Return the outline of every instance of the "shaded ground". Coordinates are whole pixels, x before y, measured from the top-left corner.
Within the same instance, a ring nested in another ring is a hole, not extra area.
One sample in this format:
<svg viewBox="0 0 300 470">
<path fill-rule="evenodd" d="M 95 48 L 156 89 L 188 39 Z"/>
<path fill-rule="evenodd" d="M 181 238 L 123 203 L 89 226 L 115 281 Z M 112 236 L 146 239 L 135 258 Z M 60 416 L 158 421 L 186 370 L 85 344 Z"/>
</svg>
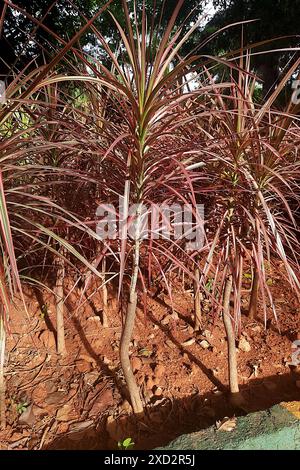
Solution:
<svg viewBox="0 0 300 470">
<path fill-rule="evenodd" d="M 179 290 L 174 293 L 174 309 L 178 317 L 172 313 L 167 296 L 162 291 L 156 299 L 148 299 L 148 312 L 146 318 L 141 307 L 139 311 L 131 350 L 134 369 L 147 406 L 145 420 L 138 422 L 131 414 L 118 357 L 118 349 L 121 331 L 121 322 L 114 294 L 110 298 L 109 329 L 101 326 L 101 296 L 98 292 L 75 313 L 81 295 L 74 291 L 66 300 L 66 338 L 68 357 L 59 359 L 55 353 L 55 315 L 51 294 L 28 293 L 28 319 L 21 307 L 15 311 L 11 323 L 12 333 L 9 339 L 6 367 L 7 393 L 7 429 L 0 434 L 0 449 L 59 449 L 116 449 L 118 440 L 131 436 L 137 449 L 162 446 L 180 434 L 206 428 L 221 418 L 267 408 L 281 401 L 299 399 L 300 393 L 297 371 L 290 367 L 292 344 L 300 331 L 299 305 L 289 289 L 279 279 L 278 272 L 270 272 L 270 286 L 276 303 L 281 335 L 271 313 L 265 330 L 261 312 L 254 322 L 243 315 L 243 345 L 238 350 L 239 379 L 245 402 L 244 409 L 234 410 L 228 402 L 226 394 L 228 380 L 226 356 L 227 346 L 221 320 L 217 318 L 213 322 L 207 311 L 202 333 L 195 336 L 191 327 L 193 301 L 190 293 Z M 241 304 L 247 308 L 247 280 L 245 280 L 245 296 Z"/>
</svg>

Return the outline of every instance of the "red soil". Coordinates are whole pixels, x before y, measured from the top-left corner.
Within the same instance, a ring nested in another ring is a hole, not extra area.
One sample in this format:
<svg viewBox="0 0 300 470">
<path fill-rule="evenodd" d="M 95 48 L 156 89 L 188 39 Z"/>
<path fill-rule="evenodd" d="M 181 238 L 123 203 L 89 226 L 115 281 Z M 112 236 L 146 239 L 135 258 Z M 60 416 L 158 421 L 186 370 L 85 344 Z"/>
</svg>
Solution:
<svg viewBox="0 0 300 470">
<path fill-rule="evenodd" d="M 29 317 L 21 306 L 14 311 L 11 320 L 11 334 L 8 339 L 6 368 L 7 428 L 0 435 L 0 449 L 115 449 L 120 438 L 133 437 L 135 449 L 150 448 L 164 444 L 182 433 L 195 431 L 213 424 L 220 418 L 266 408 L 281 401 L 299 399 L 300 395 L 298 371 L 290 367 L 292 343 L 300 332 L 299 304 L 290 289 L 280 279 L 279 273 L 274 271 L 269 274 L 272 281 L 270 288 L 275 300 L 281 334 L 269 308 L 269 320 L 265 330 L 262 313 L 253 321 L 242 315 L 244 348 L 238 349 L 238 365 L 239 379 L 245 404 L 241 410 L 233 409 L 227 398 L 227 346 L 222 321 L 217 318 L 213 324 L 210 314 L 206 314 L 202 334 L 195 335 L 191 326 L 192 322 L 193 301 L 190 293 L 179 291 L 174 293 L 173 306 L 178 318 L 172 313 L 167 296 L 162 293 L 155 299 L 148 299 L 148 312 L 146 320 L 141 307 L 138 313 L 131 351 L 136 377 L 147 405 L 145 418 L 140 421 L 135 420 L 128 403 L 118 356 L 121 327 L 121 321 L 115 297 L 110 298 L 109 329 L 101 326 L 101 296 L 98 292 L 75 313 L 81 294 L 71 293 L 66 302 L 66 341 L 68 356 L 59 359 L 55 351 L 55 315 L 52 295 L 45 292 L 38 302 L 33 293 L 27 295 Z M 246 309 L 249 295 L 246 291 L 242 304 Z M 43 303 L 49 305 L 44 318 L 41 309 Z M 26 403 L 21 414 L 21 405 Z"/>
</svg>

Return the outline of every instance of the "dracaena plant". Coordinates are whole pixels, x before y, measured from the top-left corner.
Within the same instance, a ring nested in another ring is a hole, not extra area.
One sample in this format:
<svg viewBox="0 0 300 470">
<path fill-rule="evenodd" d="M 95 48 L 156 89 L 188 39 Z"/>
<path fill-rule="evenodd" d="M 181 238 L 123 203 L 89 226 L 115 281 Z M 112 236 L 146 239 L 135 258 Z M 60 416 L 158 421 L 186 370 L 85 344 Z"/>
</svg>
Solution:
<svg viewBox="0 0 300 470">
<path fill-rule="evenodd" d="M 42 131 L 48 126 L 48 131 L 51 135 L 53 125 L 60 126 L 57 119 L 46 118 L 36 119 L 37 115 L 45 117 L 44 109 L 48 112 L 52 105 L 42 95 L 42 103 L 38 92 L 47 87 L 47 78 L 74 44 L 111 2 L 110 0 L 83 27 L 68 43 L 64 42 L 50 62 L 41 67 L 36 67 L 33 62 L 20 70 L 14 65 L 8 78 L 8 85 L 6 91 L 6 101 L 0 105 L 0 157 L 1 161 L 0 178 L 0 219 L 1 233 L 0 290 L 2 307 L 0 314 L 0 342 L 1 346 L 0 365 L 0 383 L 1 427 L 5 428 L 5 397 L 4 368 L 5 339 L 9 328 L 10 310 L 17 294 L 22 297 L 26 313 L 26 305 L 23 297 L 18 259 L 23 258 L 28 250 L 48 249 L 59 255 L 59 248 L 49 245 L 49 238 L 64 247 L 74 256 L 97 274 L 98 272 L 83 256 L 47 224 L 55 209 L 57 218 L 64 224 L 75 225 L 83 230 L 82 222 L 68 212 L 61 213 L 59 205 L 43 195 L 45 175 L 54 174 L 49 164 L 45 164 L 47 152 L 55 151 L 62 148 L 70 148 L 69 143 L 54 142 Z M 2 28 L 5 20 L 5 8 L 2 15 L 0 27 Z M 5 2 L 9 7 L 19 9 L 12 2 Z M 85 227 L 84 231 L 88 232 L 90 227 Z M 37 243 L 41 248 L 36 248 Z M 25 280 L 28 276 L 22 276 Z"/>
<path fill-rule="evenodd" d="M 209 137 L 204 150 L 204 166 L 199 172 L 199 177 L 207 176 L 207 183 L 201 185 L 196 183 L 195 192 L 206 201 L 206 213 L 207 235 L 210 243 L 202 271 L 201 281 L 204 287 L 210 275 L 214 278 L 212 293 L 212 299 L 217 311 L 223 310 L 223 318 L 228 341 L 229 376 L 230 390 L 234 398 L 240 401 L 235 342 L 235 333 L 241 330 L 241 294 L 243 278 L 246 269 L 252 269 L 252 289 L 249 301 L 249 317 L 257 314 L 257 298 L 260 291 L 265 323 L 267 319 L 267 303 L 269 302 L 276 318 L 276 309 L 268 283 L 266 266 L 279 259 L 282 263 L 286 277 L 296 295 L 299 295 L 299 269 L 298 254 L 300 249 L 294 212 L 300 201 L 299 184 L 299 162 L 297 156 L 297 150 L 299 143 L 297 109 L 291 103 L 285 111 L 277 111 L 274 106 L 274 101 L 289 79 L 299 66 L 299 60 L 293 65 L 283 78 L 278 87 L 263 105 L 255 104 L 253 98 L 256 79 L 250 72 L 250 58 L 249 55 L 245 66 L 242 58 L 239 65 L 238 81 L 234 82 L 229 95 L 223 96 L 217 93 L 212 99 L 213 113 L 208 125 L 202 130 Z M 230 304 L 233 292 L 233 310 L 230 314 Z"/>
<path fill-rule="evenodd" d="M 1 311 L 1 368 L 2 372 L 1 387 L 1 409 L 4 410 L 4 382 L 3 375 L 5 340 L 5 335 L 9 328 L 9 313 L 17 293 L 23 298 L 21 280 L 35 282 L 28 275 L 37 258 L 37 265 L 43 263 L 44 252 L 50 252 L 56 258 L 56 264 L 65 260 L 65 253 L 69 252 L 74 259 L 83 263 L 95 273 L 99 272 L 66 240 L 66 234 L 74 228 L 89 236 L 97 236 L 94 232 L 82 222 L 82 217 L 74 215 L 66 206 L 66 191 L 63 187 L 64 181 L 73 180 L 73 187 L 80 176 L 79 172 L 66 166 L 60 167 L 53 160 L 58 153 L 63 160 L 65 151 L 72 152 L 72 145 L 53 140 L 43 132 L 45 125 L 54 137 L 53 126 L 58 125 L 64 128 L 63 119 L 39 120 L 36 116 L 43 115 L 44 107 L 36 102 L 35 96 L 30 96 L 26 101 L 26 105 L 14 110 L 8 118 L 4 119 L 1 131 L 1 240 L 1 298 L 3 307 Z M 58 277 L 58 286 L 55 290 L 58 302 L 57 328 L 60 326 L 62 340 L 58 344 L 58 352 L 63 354 L 63 330 L 61 305 L 63 294 L 61 283 L 62 276 Z M 5 426 L 3 410 L 2 415 L 2 427 Z M 8 95 L 12 100 L 11 90 L 8 88 Z M 58 192 L 56 188 L 60 184 L 62 189 Z M 74 156 L 69 156 L 74 163 Z M 20 120 L 23 128 L 20 130 Z"/>
<path fill-rule="evenodd" d="M 102 64 L 82 55 L 79 59 L 88 66 L 93 74 L 55 77 L 52 81 L 76 80 L 92 86 L 92 100 L 94 113 L 86 128 L 89 135 L 94 131 L 98 134 L 96 157 L 100 159 L 100 187 L 102 194 L 99 201 L 117 207 L 121 196 L 124 212 L 116 214 L 122 227 L 120 240 L 111 243 L 110 248 L 119 255 L 119 296 L 124 292 L 128 297 L 120 348 L 120 359 L 134 412 L 140 414 L 144 409 L 129 359 L 129 346 L 135 322 L 139 287 L 138 278 L 144 288 L 147 283 L 143 267 L 155 262 L 164 277 L 161 259 L 168 258 L 179 267 L 188 271 L 183 262 L 176 258 L 174 246 L 185 253 L 180 243 L 159 242 L 151 237 L 145 241 L 142 235 L 143 208 L 153 204 L 178 202 L 196 205 L 189 167 L 191 146 L 183 130 L 196 114 L 204 110 L 195 105 L 197 96 L 211 91 L 215 86 L 209 84 L 191 92 L 185 89 L 186 76 L 194 59 L 181 60 L 177 53 L 198 24 L 194 25 L 187 33 L 181 35 L 181 27 L 174 32 L 175 21 L 184 0 L 179 0 L 166 30 L 160 35 L 154 28 L 147 28 L 147 17 L 144 5 L 139 19 L 134 9 L 132 21 L 126 1 L 123 2 L 126 30 L 113 18 L 120 35 L 121 46 L 118 54 L 111 50 L 100 31 L 92 29 L 113 67 L 110 71 Z M 95 106 L 96 102 L 101 102 L 106 99 L 106 112 L 102 113 L 102 106 Z M 133 240 L 129 236 L 129 226 L 135 226 Z M 129 275 L 130 282 L 128 288 L 121 289 Z M 151 46 L 156 35 L 156 49 Z M 216 88 L 228 87 L 225 83 Z M 90 149 L 90 143 L 87 139 L 86 146 Z M 134 212 L 129 211 L 134 204 Z"/>
<path fill-rule="evenodd" d="M 127 233 L 128 229 L 127 222 L 123 226 L 120 251 L 120 288 L 124 277 L 126 259 L 132 263 L 127 307 L 120 347 L 120 360 L 129 392 L 133 411 L 137 414 L 143 413 L 143 405 L 130 363 L 129 348 L 135 321 L 138 296 L 137 284 L 141 268 L 141 251 L 143 243 L 141 236 L 142 214 L 142 206 L 152 200 L 158 185 L 160 171 L 173 173 L 176 166 L 171 160 L 180 159 L 181 155 L 162 155 L 158 148 L 159 140 L 173 132 L 180 142 L 180 125 L 177 117 L 183 112 L 182 107 L 189 98 L 188 94 L 184 95 L 178 87 L 178 81 L 187 63 L 175 64 L 174 68 L 169 70 L 184 39 L 179 40 L 179 31 L 172 38 L 171 34 L 178 12 L 184 1 L 179 1 L 168 26 L 153 57 L 151 46 L 151 32 L 147 30 L 147 21 L 144 7 L 140 24 L 136 16 L 132 25 L 126 2 L 123 2 L 127 31 L 123 31 L 120 25 L 115 21 L 121 37 L 127 57 L 124 67 L 119 63 L 111 50 L 102 42 L 115 66 L 114 76 L 101 68 L 104 78 L 100 78 L 110 91 L 110 97 L 119 108 L 119 114 L 116 118 L 120 125 L 105 122 L 104 127 L 107 133 L 114 129 L 114 139 L 106 151 L 103 159 L 110 162 L 110 167 L 114 166 L 116 172 L 112 186 L 123 198 L 123 217 L 126 222 L 131 204 L 135 204 L 135 235 L 130 244 Z M 180 173 L 173 178 L 184 179 Z M 118 181 L 124 181 L 120 188 Z M 170 194 L 171 187 L 165 192 Z M 169 178 L 165 173 L 165 182 Z M 127 253 L 131 255 L 128 260 Z M 162 193 L 163 198 L 167 195 Z"/>
<path fill-rule="evenodd" d="M 127 298 L 120 348 L 120 359 L 134 412 L 142 413 L 143 405 L 129 359 L 129 346 L 135 322 L 139 290 L 145 292 L 155 270 L 166 283 L 171 296 L 166 273 L 179 269 L 191 277 L 195 285 L 195 329 L 201 328 L 200 287 L 207 292 L 207 280 L 214 278 L 209 294 L 217 311 L 222 310 L 228 340 L 230 387 L 232 393 L 238 394 L 234 325 L 239 331 L 241 286 L 245 266 L 254 270 L 249 312 L 252 316 L 260 291 L 265 312 L 267 297 L 274 306 L 266 279 L 265 260 L 272 262 L 274 252 L 282 261 L 290 284 L 298 291 L 298 242 L 295 233 L 294 208 L 299 206 L 297 147 L 298 132 L 296 110 L 290 107 L 284 112 L 275 111 L 272 104 L 299 64 L 294 65 L 264 105 L 254 104 L 255 77 L 250 72 L 249 61 L 230 66 L 234 73 L 230 83 L 217 83 L 206 69 L 199 73 L 196 88 L 191 92 L 189 72 L 196 72 L 195 57 L 180 59 L 180 48 L 198 25 L 194 25 L 187 33 L 176 27 L 176 19 L 184 0 L 178 1 L 166 30 L 161 33 L 147 17 L 144 5 L 139 19 L 135 10 L 130 13 L 124 0 L 123 7 L 126 30 L 113 18 L 120 35 L 120 50 L 114 51 L 93 24 L 102 9 L 90 20 L 85 19 L 86 25 L 67 43 L 46 28 L 63 45 L 49 64 L 16 76 L 8 88 L 9 101 L 0 109 L 1 127 L 1 174 L 0 189 L 2 266 L 0 264 L 1 300 L 8 312 L 14 288 L 21 290 L 17 264 L 24 251 L 45 255 L 46 249 L 56 261 L 57 275 L 58 322 L 61 326 L 61 353 L 64 349 L 61 300 L 64 295 L 62 280 L 64 269 L 82 264 L 102 280 L 104 303 L 106 282 L 117 275 L 119 279 L 119 295 Z M 196 213 L 196 202 L 205 202 L 206 234 L 205 245 L 201 251 L 187 252 L 183 240 L 175 241 L 156 239 L 151 233 L 144 239 L 143 222 L 152 205 L 179 203 L 189 204 Z M 114 214 L 122 229 L 120 239 L 105 240 L 93 231 L 95 202 L 117 209 L 122 198 L 122 213 Z M 93 32 L 111 68 L 77 48 L 77 41 L 88 28 Z M 67 86 L 71 81 L 83 89 L 84 107 L 70 104 Z M 0 365 L 3 371 L 4 323 L 6 319 L 2 313 L 0 327 Z M 68 75 L 55 68 L 63 59 Z M 46 29 L 42 23 L 30 17 L 37 26 Z M 87 204 L 78 204 L 78 194 Z M 234 308 L 230 315 L 232 291 Z M 219 63 L 229 66 L 223 58 Z M 7 1 L 23 14 L 19 7 Z M 85 223 L 86 215 L 92 220 Z"/>
</svg>

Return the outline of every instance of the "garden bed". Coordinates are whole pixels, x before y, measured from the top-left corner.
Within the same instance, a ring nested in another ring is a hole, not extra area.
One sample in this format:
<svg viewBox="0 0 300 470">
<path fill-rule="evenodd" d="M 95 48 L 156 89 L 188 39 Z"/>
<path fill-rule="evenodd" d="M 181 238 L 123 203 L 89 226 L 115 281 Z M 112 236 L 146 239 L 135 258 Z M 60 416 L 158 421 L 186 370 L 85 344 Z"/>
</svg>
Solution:
<svg viewBox="0 0 300 470">
<path fill-rule="evenodd" d="M 103 328 L 101 324 L 101 295 L 96 293 L 76 312 L 76 305 L 82 301 L 80 292 L 74 290 L 66 299 L 66 335 L 67 357 L 61 358 L 55 353 L 55 308 L 51 294 L 27 291 L 28 318 L 21 305 L 13 311 L 5 369 L 6 381 L 7 429 L 0 434 L 1 449 L 116 449 L 119 441 L 129 436 L 134 440 L 136 449 L 162 446 L 181 434 L 204 429 L 226 416 L 240 415 L 267 408 L 282 401 L 298 400 L 300 396 L 298 370 L 291 365 L 292 342 L 297 339 L 300 331 L 299 305 L 296 298 L 286 284 L 280 280 L 280 266 L 277 262 L 276 268 L 269 272 L 271 289 L 277 309 L 280 331 L 271 311 L 265 328 L 262 311 L 254 321 L 242 315 L 242 334 L 237 344 L 239 381 L 244 401 L 240 408 L 234 408 L 228 400 L 227 346 L 222 319 L 205 316 L 202 332 L 194 333 L 192 328 L 193 300 L 190 291 L 184 291 L 180 285 L 173 295 L 173 312 L 167 294 L 162 291 L 153 298 L 148 298 L 146 316 L 141 304 L 139 309 L 131 347 L 131 361 L 147 409 L 144 419 L 137 421 L 127 400 L 126 389 L 119 361 L 119 343 L 121 332 L 121 321 L 115 294 L 110 291 L 109 308 L 109 328 Z M 248 295 L 245 288 L 245 302 L 242 297 L 242 305 L 246 311 Z"/>
</svg>

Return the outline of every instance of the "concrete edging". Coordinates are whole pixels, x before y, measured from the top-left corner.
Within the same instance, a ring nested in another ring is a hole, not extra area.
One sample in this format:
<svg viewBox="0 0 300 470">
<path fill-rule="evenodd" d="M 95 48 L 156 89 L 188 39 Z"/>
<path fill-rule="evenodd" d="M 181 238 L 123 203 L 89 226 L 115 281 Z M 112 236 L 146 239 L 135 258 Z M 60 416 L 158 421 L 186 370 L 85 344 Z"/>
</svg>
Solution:
<svg viewBox="0 0 300 470">
<path fill-rule="evenodd" d="M 197 432 L 180 436 L 161 449 L 166 450 L 273 450 L 300 450 L 300 401 L 293 402 L 284 402 L 274 406 L 270 409 L 256 412 L 237 418 L 236 427 L 231 431 L 216 431 L 216 426 Z"/>
</svg>

